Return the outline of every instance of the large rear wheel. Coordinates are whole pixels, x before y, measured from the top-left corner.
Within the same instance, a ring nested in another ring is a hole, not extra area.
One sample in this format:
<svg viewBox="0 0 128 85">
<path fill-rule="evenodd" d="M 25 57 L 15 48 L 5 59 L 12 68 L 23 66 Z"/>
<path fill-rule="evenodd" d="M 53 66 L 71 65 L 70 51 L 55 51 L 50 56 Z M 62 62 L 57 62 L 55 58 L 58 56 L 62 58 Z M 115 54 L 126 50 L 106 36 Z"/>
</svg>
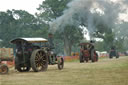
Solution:
<svg viewBox="0 0 128 85">
<path fill-rule="evenodd" d="M 80 55 L 79 59 L 80 61 L 80 63 L 84 63 L 84 60 L 83 55 Z"/>
<path fill-rule="evenodd" d="M 112 59 L 113 58 L 112 53 L 110 51 L 109 58 Z"/>
<path fill-rule="evenodd" d="M 38 72 L 39 71 L 43 71 L 47 70 L 48 64 L 48 59 L 45 52 L 43 50 L 39 49 L 36 50 L 32 52 L 34 53 L 32 53 L 30 63 L 31 61 L 31 66 L 33 70 L 33 71 Z"/>
<path fill-rule="evenodd" d="M 91 50 L 91 61 L 94 62 L 95 62 L 95 59 L 94 50 Z"/>
<path fill-rule="evenodd" d="M 119 57 L 118 51 L 116 54 L 116 58 L 120 58 Z"/>
</svg>

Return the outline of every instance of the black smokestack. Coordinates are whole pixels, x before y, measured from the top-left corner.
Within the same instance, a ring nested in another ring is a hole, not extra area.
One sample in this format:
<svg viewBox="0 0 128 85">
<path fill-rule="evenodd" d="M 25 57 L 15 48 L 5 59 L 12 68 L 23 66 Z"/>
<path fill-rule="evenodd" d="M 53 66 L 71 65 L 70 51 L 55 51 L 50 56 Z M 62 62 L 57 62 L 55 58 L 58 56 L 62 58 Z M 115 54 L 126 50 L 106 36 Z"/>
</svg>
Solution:
<svg viewBox="0 0 128 85">
<path fill-rule="evenodd" d="M 52 32 L 51 34 L 50 32 L 48 35 L 48 40 L 50 49 L 54 49 L 53 36 Z"/>
</svg>

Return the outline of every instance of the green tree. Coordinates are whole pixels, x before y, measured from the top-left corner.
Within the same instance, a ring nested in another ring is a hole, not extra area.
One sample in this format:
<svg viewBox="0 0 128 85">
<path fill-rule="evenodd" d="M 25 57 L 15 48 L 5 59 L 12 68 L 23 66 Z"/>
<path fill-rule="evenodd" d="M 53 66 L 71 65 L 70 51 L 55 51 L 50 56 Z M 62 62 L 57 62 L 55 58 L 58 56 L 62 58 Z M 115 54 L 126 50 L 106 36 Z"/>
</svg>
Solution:
<svg viewBox="0 0 128 85">
<path fill-rule="evenodd" d="M 46 0 L 42 2 L 43 3 L 38 6 L 40 7 L 36 9 L 40 11 L 40 13 L 39 14 L 35 14 L 40 17 L 41 20 L 44 20 L 48 22 L 50 21 L 50 22 L 60 16 L 63 15 L 63 11 L 68 7 L 66 6 L 68 2 L 72 1 L 70 0 Z"/>
<path fill-rule="evenodd" d="M 101 35 L 100 31 L 95 32 L 94 36 L 97 38 L 99 38 L 103 39 L 104 45 L 104 50 L 109 51 L 111 47 L 112 45 L 113 47 L 114 42 L 113 44 L 114 40 L 115 37 L 113 36 L 115 36 L 111 29 L 108 29 L 107 32 L 104 28 L 104 31 Z"/>
<path fill-rule="evenodd" d="M 13 18 L 13 15 L 9 12 L 11 11 L 6 11 L 8 12 L 0 12 L 0 39 L 2 40 L 1 45 L 1 47 L 9 47 L 10 44 L 9 43 L 10 39 L 16 34 L 14 32 L 15 28 L 13 28 L 13 24 L 17 21 Z"/>
<path fill-rule="evenodd" d="M 57 38 L 62 39 L 62 40 L 64 43 L 64 54 L 67 55 L 71 55 L 72 47 L 73 46 L 80 42 L 83 38 L 82 29 L 78 28 L 74 26 L 66 26 L 64 30 L 64 31 L 59 32 L 61 31 L 59 30 L 57 30 L 56 34 L 57 32 Z M 59 36 L 58 37 L 58 35 L 59 35 Z"/>
<path fill-rule="evenodd" d="M 68 3 L 72 0 L 46 0 L 39 6 L 38 11 L 39 9 L 40 13 L 36 15 L 41 18 L 39 19 L 42 20 L 43 20 L 47 22 L 51 22 L 60 16 L 63 15 L 63 12 L 66 8 L 67 10 L 67 3 Z M 83 39 L 82 31 L 83 30 L 78 27 L 67 25 L 69 26 L 65 26 L 64 29 L 58 29 L 54 34 L 56 39 L 60 39 L 62 44 L 63 41 L 64 43 L 64 54 L 67 55 L 71 55 L 72 47 L 74 44 L 78 43 L 81 39 L 82 37 Z"/>
<path fill-rule="evenodd" d="M 128 22 L 122 21 L 122 23 L 118 24 L 116 28 L 114 29 L 116 37 L 116 38 L 114 42 L 119 50 L 120 51 L 122 52 L 127 50 L 128 48 L 127 41 L 128 43 L 128 29 L 127 31 L 128 27 Z"/>
<path fill-rule="evenodd" d="M 1 46 L 2 47 L 9 47 L 11 46 L 9 42 L 12 39 L 19 37 L 46 37 L 47 30 L 48 28 L 46 24 L 41 21 L 37 20 L 39 19 L 37 18 L 33 15 L 29 14 L 27 11 L 21 10 L 11 10 L 13 11 L 8 10 L 7 12 L 0 12 L 0 39 L 2 39 Z"/>
<path fill-rule="evenodd" d="M 19 34 L 18 37 L 20 36 L 21 37 L 27 37 L 25 36 L 30 37 L 41 37 L 45 36 L 46 38 L 46 33 L 48 32 L 46 32 L 48 28 L 46 24 L 42 21 L 41 21 L 33 15 L 28 13 L 28 12 L 21 10 L 13 10 L 13 14 L 15 18 L 16 15 L 17 19 L 16 18 L 17 22 L 17 25 L 19 33 L 17 34 Z"/>
</svg>

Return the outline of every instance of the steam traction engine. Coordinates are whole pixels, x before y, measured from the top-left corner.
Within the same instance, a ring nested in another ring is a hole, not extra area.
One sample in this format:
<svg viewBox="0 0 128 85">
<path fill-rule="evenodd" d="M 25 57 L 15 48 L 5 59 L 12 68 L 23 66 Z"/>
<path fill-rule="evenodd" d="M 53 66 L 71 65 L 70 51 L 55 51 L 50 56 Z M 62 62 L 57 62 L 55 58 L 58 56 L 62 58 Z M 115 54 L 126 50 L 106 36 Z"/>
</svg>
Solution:
<svg viewBox="0 0 128 85">
<path fill-rule="evenodd" d="M 90 59 L 93 63 L 94 62 L 98 61 L 98 55 L 95 50 L 92 50 L 91 52 L 90 47 L 93 45 L 90 43 L 80 43 L 81 48 L 80 51 L 80 55 L 79 60 L 80 58 L 80 63 L 83 63 L 84 61 L 88 62 Z"/>
<path fill-rule="evenodd" d="M 115 47 L 116 46 L 112 46 L 109 53 L 109 58 L 112 59 L 114 57 L 119 58 L 119 56 L 118 52 Z"/>
<path fill-rule="evenodd" d="M 62 57 L 58 56 L 57 55 L 57 54 L 53 52 L 54 46 L 52 45 L 54 45 L 52 41 L 52 34 L 49 34 L 49 38 L 48 40 L 43 38 L 18 38 L 11 41 L 11 43 L 16 44 L 16 49 L 15 64 L 15 69 L 16 69 L 20 72 L 22 72 L 29 71 L 31 67 L 33 70 L 33 71 L 37 72 L 39 71 L 43 71 L 47 70 L 48 66 L 49 63 L 49 65 L 53 65 L 57 64 L 58 65 L 58 69 L 63 69 L 64 63 L 64 59 Z"/>
</svg>

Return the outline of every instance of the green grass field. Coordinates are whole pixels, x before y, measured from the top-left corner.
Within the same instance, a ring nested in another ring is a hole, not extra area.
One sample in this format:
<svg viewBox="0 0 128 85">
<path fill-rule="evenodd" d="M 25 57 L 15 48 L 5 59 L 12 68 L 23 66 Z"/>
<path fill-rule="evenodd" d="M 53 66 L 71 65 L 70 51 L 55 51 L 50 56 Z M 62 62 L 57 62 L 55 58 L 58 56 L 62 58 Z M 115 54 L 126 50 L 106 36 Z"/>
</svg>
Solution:
<svg viewBox="0 0 128 85">
<path fill-rule="evenodd" d="M 63 70 L 58 70 L 56 65 L 52 66 L 49 66 L 47 71 L 43 72 L 36 72 L 30 71 L 32 72 L 27 72 L 21 73 L 16 71 L 12 68 L 11 67 L 8 75 L 0 75 L 0 85 L 128 85 L 128 57 L 121 57 L 118 59 L 112 59 L 104 58 L 99 60 L 99 62 L 94 63 L 88 62 L 90 63 L 79 63 L 79 61 L 73 62 L 65 62 L 65 65 Z"/>
</svg>

